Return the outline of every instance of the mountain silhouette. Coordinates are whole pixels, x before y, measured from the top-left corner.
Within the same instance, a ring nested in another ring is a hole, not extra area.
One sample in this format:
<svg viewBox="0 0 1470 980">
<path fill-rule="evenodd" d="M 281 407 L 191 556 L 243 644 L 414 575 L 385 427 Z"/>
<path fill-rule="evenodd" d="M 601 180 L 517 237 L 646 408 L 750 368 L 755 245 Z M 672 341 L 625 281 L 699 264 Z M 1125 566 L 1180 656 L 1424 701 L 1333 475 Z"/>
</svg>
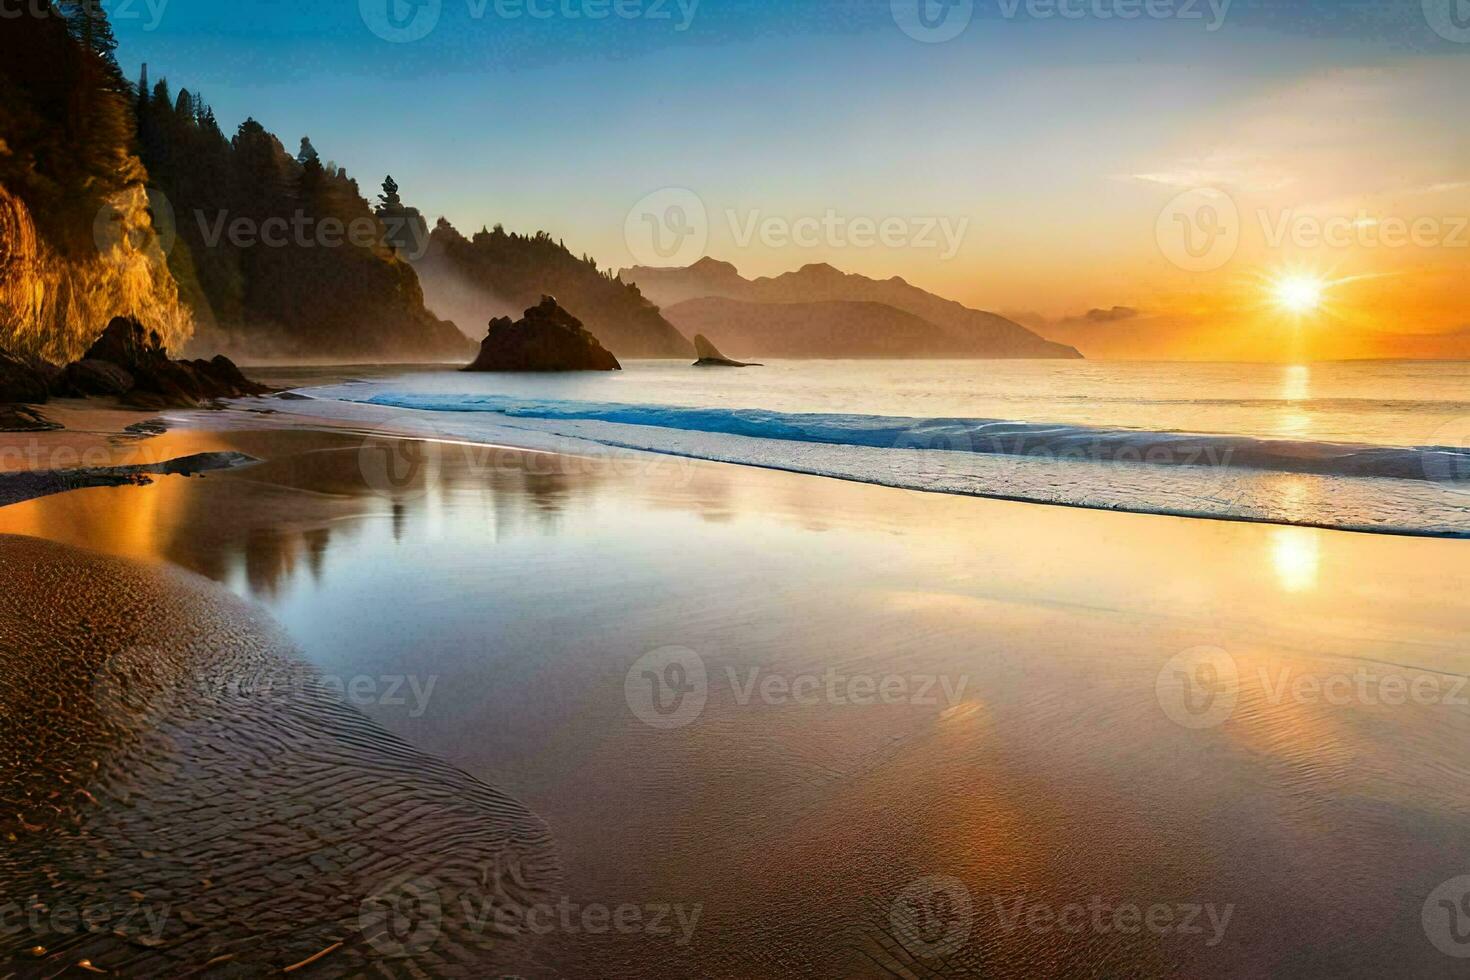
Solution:
<svg viewBox="0 0 1470 980">
<path fill-rule="evenodd" d="M 685 334 L 703 334 L 722 349 L 746 356 L 797 358 L 866 357 L 951 357 L 955 347 L 951 334 L 931 322 L 885 304 L 859 301 L 832 301 L 797 303 L 762 303 L 714 297 L 687 300 L 664 309 L 665 316 Z"/>
<path fill-rule="evenodd" d="M 768 336 L 768 331 L 757 322 L 761 316 L 776 317 L 795 328 L 812 330 L 838 345 L 821 356 L 904 356 L 1030 358 L 1081 358 L 1075 348 L 1049 341 L 1008 318 L 967 307 L 914 286 L 897 276 L 883 281 L 841 271 L 826 263 L 812 264 L 776 277 L 745 279 L 732 264 L 707 257 L 686 268 L 631 267 L 620 272 L 620 279 L 636 284 L 650 300 L 667 309 L 672 319 L 687 331 L 696 329 L 747 355 L 775 356 L 775 350 L 743 349 L 736 336 Z M 880 311 L 853 307 L 843 310 L 828 307 L 799 310 L 761 309 L 776 304 L 831 304 L 836 303 L 876 304 L 888 307 L 890 324 L 914 344 L 906 353 L 900 345 L 878 354 L 874 334 L 881 329 Z M 725 305 L 686 306 L 687 301 L 707 298 L 739 301 L 744 307 Z M 845 335 L 839 328 L 843 313 L 854 317 L 860 327 Z M 901 313 L 928 323 L 939 333 L 928 332 Z M 721 338 L 721 329 L 731 334 L 731 341 Z"/>
</svg>

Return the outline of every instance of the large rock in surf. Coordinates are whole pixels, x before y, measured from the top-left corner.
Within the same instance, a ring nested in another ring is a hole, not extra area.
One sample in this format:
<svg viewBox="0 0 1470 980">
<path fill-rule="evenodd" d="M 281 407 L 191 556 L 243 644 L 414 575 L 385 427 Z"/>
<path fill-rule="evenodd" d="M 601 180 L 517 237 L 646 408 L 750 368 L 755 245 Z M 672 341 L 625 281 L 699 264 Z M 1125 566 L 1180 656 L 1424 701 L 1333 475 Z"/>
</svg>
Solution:
<svg viewBox="0 0 1470 980">
<path fill-rule="evenodd" d="M 482 372 L 544 372 L 590 370 L 621 370 L 619 362 L 578 319 L 560 306 L 554 297 L 543 295 L 539 304 L 526 310 L 522 320 L 513 322 L 508 316 L 492 319 L 478 357 L 463 370 Z"/>
<path fill-rule="evenodd" d="M 249 381 L 232 361 L 221 355 L 209 360 L 171 360 L 157 333 L 148 330 L 132 317 L 115 317 L 79 361 L 67 366 L 52 384 L 52 393 L 61 396 L 119 395 L 128 404 L 149 408 L 196 406 L 215 399 L 265 394 L 272 389 Z"/>
<path fill-rule="evenodd" d="M 755 363 L 739 362 L 724 356 L 707 337 L 702 334 L 697 334 L 694 339 L 695 346 L 698 359 L 694 366 L 746 367 L 751 366 L 763 366 Z"/>
</svg>

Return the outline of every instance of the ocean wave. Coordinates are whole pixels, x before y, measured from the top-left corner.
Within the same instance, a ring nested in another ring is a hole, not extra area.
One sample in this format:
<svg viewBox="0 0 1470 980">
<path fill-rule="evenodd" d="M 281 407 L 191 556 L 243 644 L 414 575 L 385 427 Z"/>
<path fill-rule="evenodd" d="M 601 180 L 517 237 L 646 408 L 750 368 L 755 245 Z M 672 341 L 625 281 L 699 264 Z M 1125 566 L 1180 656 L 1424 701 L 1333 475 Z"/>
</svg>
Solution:
<svg viewBox="0 0 1470 980">
<path fill-rule="evenodd" d="M 352 400 L 380 406 L 449 413 L 492 413 L 508 419 L 608 423 L 791 442 L 883 449 L 924 450 L 1082 462 L 1206 467 L 1346 477 L 1470 483 L 1470 449 L 1445 446 L 1394 447 L 1346 443 L 1094 427 L 979 418 L 919 418 L 846 414 L 784 413 L 755 409 L 710 408 L 515 398 L 492 395 L 445 395 L 389 392 Z"/>
</svg>

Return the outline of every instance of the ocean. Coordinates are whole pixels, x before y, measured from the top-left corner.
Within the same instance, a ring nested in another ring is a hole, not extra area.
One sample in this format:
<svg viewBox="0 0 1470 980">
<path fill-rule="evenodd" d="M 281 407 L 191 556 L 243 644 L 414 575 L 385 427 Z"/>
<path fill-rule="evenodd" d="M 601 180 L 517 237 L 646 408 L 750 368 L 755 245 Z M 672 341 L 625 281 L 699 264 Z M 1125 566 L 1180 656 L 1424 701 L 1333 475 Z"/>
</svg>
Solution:
<svg viewBox="0 0 1470 980">
<path fill-rule="evenodd" d="M 345 382 L 297 389 L 316 401 L 296 403 L 310 414 L 354 417 L 355 406 L 390 410 L 430 437 L 516 445 L 533 436 L 536 447 L 575 451 L 592 445 L 754 465 L 905 488 L 1096 508 L 1406 534 L 1470 537 L 1470 362 L 1336 362 L 1305 365 L 961 360 L 856 361 L 777 361 L 749 369 L 697 369 L 683 362 L 633 361 L 622 372 L 551 375 L 471 374 L 453 371 L 374 372 Z M 387 417 L 377 412 L 360 417 L 381 426 Z"/>
</svg>

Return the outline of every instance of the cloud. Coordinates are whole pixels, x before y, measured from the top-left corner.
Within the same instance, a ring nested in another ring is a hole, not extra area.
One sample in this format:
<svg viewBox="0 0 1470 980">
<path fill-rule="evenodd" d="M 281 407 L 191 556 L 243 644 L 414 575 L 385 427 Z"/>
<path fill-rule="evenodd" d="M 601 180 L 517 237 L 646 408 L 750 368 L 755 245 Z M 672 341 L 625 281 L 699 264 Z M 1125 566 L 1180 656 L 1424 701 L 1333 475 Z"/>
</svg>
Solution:
<svg viewBox="0 0 1470 980">
<path fill-rule="evenodd" d="M 1465 189 L 1470 187 L 1470 180 L 1455 180 L 1439 182 L 1416 190 L 1415 193 L 1430 194 L 1440 193 Z"/>
<path fill-rule="evenodd" d="M 1132 307 L 1116 305 L 1107 309 L 1097 308 L 1090 309 L 1084 316 L 1086 320 L 1093 322 L 1113 322 L 1135 318 L 1139 315 L 1139 311 Z"/>
<path fill-rule="evenodd" d="M 1110 307 L 1095 307 L 1082 314 L 1052 318 L 1035 311 L 1005 311 L 1001 315 L 1017 323 L 1036 329 L 1064 326 L 1085 326 L 1097 324 L 1113 323 L 1140 318 L 1143 314 L 1139 309 L 1129 306 L 1115 305 Z"/>
<path fill-rule="evenodd" d="M 1225 187 L 1233 189 L 1268 192 L 1282 189 L 1295 182 L 1296 178 L 1263 164 L 1217 156 L 1206 159 L 1196 158 L 1184 160 L 1166 170 L 1129 174 L 1117 179 L 1132 180 L 1175 188 Z"/>
<path fill-rule="evenodd" d="M 1377 194 L 1436 193 L 1465 189 L 1467 160 L 1462 139 L 1441 123 L 1455 109 L 1448 92 L 1463 92 L 1470 81 L 1470 63 L 1461 58 L 1396 59 L 1378 65 L 1312 70 L 1267 90 L 1205 112 L 1166 149 L 1152 152 L 1114 178 L 1176 189 L 1207 187 L 1280 198 L 1297 206 L 1334 200 L 1354 200 Z"/>
</svg>

